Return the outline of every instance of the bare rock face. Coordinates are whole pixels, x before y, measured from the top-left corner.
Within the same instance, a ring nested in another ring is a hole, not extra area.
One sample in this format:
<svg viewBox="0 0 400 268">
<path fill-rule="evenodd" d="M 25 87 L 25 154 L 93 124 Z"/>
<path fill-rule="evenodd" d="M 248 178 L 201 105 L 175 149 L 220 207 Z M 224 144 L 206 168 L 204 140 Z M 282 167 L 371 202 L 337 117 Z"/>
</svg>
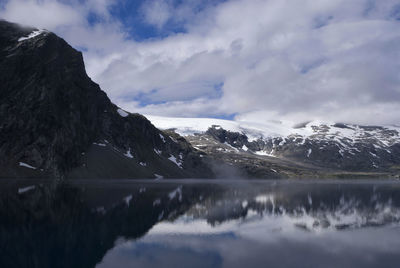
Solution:
<svg viewBox="0 0 400 268">
<path fill-rule="evenodd" d="M 177 177 L 213 177 L 212 171 L 202 162 L 199 154 L 188 144 L 183 146 L 156 128 L 144 117 L 138 114 L 130 114 L 120 109 L 110 101 L 105 92 L 86 75 L 82 54 L 56 35 L 48 31 L 24 27 L 4 21 L 0 22 L 0 177 L 47 177 L 96 178 L 136 178 Z"/>
</svg>

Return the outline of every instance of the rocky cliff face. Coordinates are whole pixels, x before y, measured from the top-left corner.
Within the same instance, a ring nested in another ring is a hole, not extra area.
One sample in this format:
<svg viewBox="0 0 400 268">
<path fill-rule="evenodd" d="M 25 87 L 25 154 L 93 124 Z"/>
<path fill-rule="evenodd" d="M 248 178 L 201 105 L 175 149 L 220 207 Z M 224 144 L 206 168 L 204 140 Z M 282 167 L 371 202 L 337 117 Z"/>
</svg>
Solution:
<svg viewBox="0 0 400 268">
<path fill-rule="evenodd" d="M 146 118 L 138 114 L 131 114 L 122 110 L 112 103 L 104 92 L 86 75 L 82 54 L 53 33 L 47 31 L 24 27 L 4 21 L 0 21 L 0 177 L 116 178 L 207 177 L 211 177 L 212 173 L 202 161 L 199 154 L 189 144 L 175 141 L 152 125 Z"/>
</svg>

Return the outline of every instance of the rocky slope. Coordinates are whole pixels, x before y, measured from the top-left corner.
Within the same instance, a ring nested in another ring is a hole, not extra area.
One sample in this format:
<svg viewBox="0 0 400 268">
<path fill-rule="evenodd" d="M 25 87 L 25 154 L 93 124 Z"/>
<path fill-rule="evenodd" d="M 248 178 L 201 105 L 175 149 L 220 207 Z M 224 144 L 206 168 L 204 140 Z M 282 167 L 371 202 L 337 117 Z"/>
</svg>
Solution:
<svg viewBox="0 0 400 268">
<path fill-rule="evenodd" d="M 138 114 L 130 114 L 120 109 L 110 101 L 106 94 L 86 75 L 82 54 L 53 33 L 47 31 L 21 26 L 0 20 L 0 177 L 105 178 L 212 177 L 212 172 L 203 162 L 199 154 L 184 140 L 173 140 L 155 127 L 144 117 Z"/>
<path fill-rule="evenodd" d="M 255 124 L 224 120 L 213 119 L 177 118 L 168 118 L 149 116 L 150 120 L 158 127 L 165 129 L 171 129 L 184 136 L 193 146 L 219 162 L 224 163 L 241 176 L 262 177 L 314 177 L 371 176 L 398 177 L 400 169 L 400 128 L 395 126 L 365 126 L 317 122 L 309 122 L 295 126 L 290 125 L 280 122 L 267 122 L 263 124 Z"/>
</svg>

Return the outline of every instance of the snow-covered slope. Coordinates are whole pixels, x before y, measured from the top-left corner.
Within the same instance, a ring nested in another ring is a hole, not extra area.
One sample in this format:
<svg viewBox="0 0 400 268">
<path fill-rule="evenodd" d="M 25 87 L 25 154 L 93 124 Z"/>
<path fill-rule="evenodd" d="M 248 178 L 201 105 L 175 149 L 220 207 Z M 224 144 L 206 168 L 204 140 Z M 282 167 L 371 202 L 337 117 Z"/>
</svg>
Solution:
<svg viewBox="0 0 400 268">
<path fill-rule="evenodd" d="M 289 122 L 273 121 L 267 121 L 263 124 L 251 122 L 238 121 L 209 118 L 188 118 L 166 117 L 147 115 L 145 116 L 157 127 L 161 129 L 169 129 L 173 128 L 178 133 L 183 136 L 192 135 L 196 133 L 204 133 L 211 127 L 214 125 L 219 126 L 226 130 L 246 134 L 250 141 L 260 138 L 277 137 L 284 137 L 293 134 L 297 134 L 305 136 L 312 134 L 312 130 L 310 128 L 300 129 L 296 129 Z"/>
<path fill-rule="evenodd" d="M 196 133 L 203 133 L 207 131 L 212 125 L 217 125 L 222 127 L 225 129 L 236 132 L 241 132 L 242 128 L 237 122 L 229 120 L 216 119 L 210 118 L 190 118 L 168 117 L 155 116 L 149 115 L 145 115 L 157 128 L 162 129 L 175 129 L 175 132 L 183 136 L 192 135 Z"/>
<path fill-rule="evenodd" d="M 389 146 L 400 141 L 400 126 L 364 126 L 344 124 L 339 124 L 331 122 L 313 121 L 297 125 L 288 122 L 274 121 L 267 121 L 262 124 L 258 123 L 208 118 L 184 118 L 164 117 L 147 115 L 146 117 L 157 127 L 161 129 L 174 129 L 179 134 L 183 136 L 192 135 L 196 133 L 204 133 L 212 126 L 219 126 L 226 130 L 233 132 L 238 132 L 246 135 L 250 141 L 260 138 L 278 138 L 297 137 L 303 141 L 307 138 L 320 139 L 337 139 L 335 140 L 346 139 L 349 141 L 356 142 L 367 137 L 374 138 L 382 142 L 382 146 Z"/>
</svg>

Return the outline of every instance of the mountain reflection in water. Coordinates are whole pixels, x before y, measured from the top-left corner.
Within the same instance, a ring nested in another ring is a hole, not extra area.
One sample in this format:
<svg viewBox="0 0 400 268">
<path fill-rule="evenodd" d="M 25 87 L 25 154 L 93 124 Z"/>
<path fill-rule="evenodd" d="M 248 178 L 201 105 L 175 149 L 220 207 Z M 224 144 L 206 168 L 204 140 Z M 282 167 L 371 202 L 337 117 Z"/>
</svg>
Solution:
<svg viewBox="0 0 400 268">
<path fill-rule="evenodd" d="M 26 181 L 3 181 L 0 194 L 0 267 L 212 267 L 397 267 L 400 260 L 400 184 L 395 182 L 315 181 L 190 181 L 153 182 L 145 181 L 118 181 L 112 182 L 82 181 L 60 184 Z"/>
</svg>

